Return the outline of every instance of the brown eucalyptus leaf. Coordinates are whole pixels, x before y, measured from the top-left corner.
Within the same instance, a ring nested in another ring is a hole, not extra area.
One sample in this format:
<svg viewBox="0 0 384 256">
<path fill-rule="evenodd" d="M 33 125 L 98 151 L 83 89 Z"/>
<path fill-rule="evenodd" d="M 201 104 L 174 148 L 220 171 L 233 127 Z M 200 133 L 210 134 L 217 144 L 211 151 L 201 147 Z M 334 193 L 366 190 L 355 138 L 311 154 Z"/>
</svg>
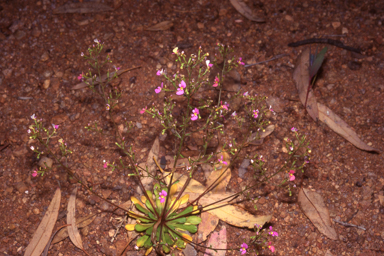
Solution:
<svg viewBox="0 0 384 256">
<path fill-rule="evenodd" d="M 147 166 L 148 173 L 152 175 L 155 175 L 157 168 L 157 166 L 154 160 L 155 157 L 157 162 L 159 162 L 159 148 L 160 150 L 159 143 L 159 139 L 157 136 L 148 155 L 146 165 L 141 164 L 140 166 L 145 169 Z M 146 190 L 151 189 L 151 184 L 153 180 L 153 178 L 149 177 L 145 177 L 141 179 L 141 181 L 144 186 Z M 148 176 L 149 175 L 145 172 L 142 173 L 146 176 Z M 142 193 L 139 187 L 138 189 L 138 193 Z"/>
<path fill-rule="evenodd" d="M 331 110 L 327 107 L 320 103 L 317 103 L 318 108 L 319 112 L 319 119 L 326 124 L 334 131 L 343 137 L 350 142 L 355 146 L 360 149 L 367 151 L 371 151 L 379 153 L 381 152 L 379 150 L 369 146 L 361 140 L 358 136 L 348 125 L 345 121 L 344 121 Z"/>
<path fill-rule="evenodd" d="M 218 158 L 224 157 L 223 158 L 223 162 L 224 160 L 227 164 L 220 163 L 216 163 L 210 175 L 207 179 L 207 187 L 214 183 L 214 189 L 211 189 L 212 193 L 216 193 L 225 192 L 228 183 L 229 183 L 231 176 L 231 169 L 226 167 L 231 164 L 230 163 L 230 155 L 226 152 L 222 152 L 218 154 Z"/>
<path fill-rule="evenodd" d="M 265 19 L 254 14 L 252 10 L 241 0 L 230 0 L 231 3 L 238 12 L 250 20 L 257 22 L 265 22 Z"/>
<path fill-rule="evenodd" d="M 49 206 L 43 218 L 33 236 L 31 241 L 27 247 L 24 256 L 40 256 L 44 249 L 50 238 L 58 216 L 60 205 L 61 197 L 61 193 L 60 189 L 57 189 Z"/>
<path fill-rule="evenodd" d="M 265 131 L 261 131 L 258 133 L 259 135 L 259 139 L 257 140 L 255 140 L 257 137 L 257 133 L 252 133 L 250 137 L 248 139 L 248 144 L 255 145 L 261 145 L 263 142 L 264 138 L 268 136 L 274 131 L 275 127 L 274 125 L 269 125 L 263 130 Z"/>
<path fill-rule="evenodd" d="M 170 21 L 165 21 L 161 22 L 155 25 L 145 29 L 145 30 L 152 31 L 159 31 L 166 30 L 172 27 L 173 25 L 174 24 Z"/>
<path fill-rule="evenodd" d="M 306 101 L 307 93 L 310 82 L 309 68 L 310 64 L 310 50 L 307 48 L 300 54 L 296 61 L 295 68 L 293 72 L 293 78 L 296 84 L 296 87 L 298 91 L 300 100 L 304 106 Z M 308 95 L 307 104 L 306 109 L 309 115 L 316 121 L 319 119 L 319 116 L 316 99 L 311 90 Z"/>
<path fill-rule="evenodd" d="M 80 3 L 68 3 L 53 10 L 54 15 L 55 14 L 74 13 L 89 13 L 104 12 L 111 11 L 114 9 L 102 3 L 90 2 L 82 2 Z"/>
<path fill-rule="evenodd" d="M 96 214 L 92 214 L 90 215 L 76 219 L 76 224 L 79 229 L 83 228 L 87 226 L 93 222 L 96 217 Z M 67 227 L 65 227 L 59 231 L 54 238 L 52 242 L 52 244 L 58 243 L 68 237 L 68 231 Z"/>
<path fill-rule="evenodd" d="M 72 192 L 69 199 L 67 209 L 67 224 L 71 226 L 67 226 L 68 234 L 73 244 L 80 249 L 84 251 L 84 250 L 81 237 L 78 228 L 76 224 L 75 211 L 75 207 L 76 195 L 78 187 L 76 185 L 76 187 Z"/>
<path fill-rule="evenodd" d="M 225 226 L 223 226 L 219 232 L 214 232 L 210 237 L 210 238 L 207 243 L 207 247 L 209 247 L 217 249 L 222 249 L 220 250 L 214 251 L 213 249 L 209 249 L 207 248 L 204 254 L 204 256 L 224 256 L 226 255 L 227 243 L 227 231 Z"/>
<path fill-rule="evenodd" d="M 313 191 L 304 188 L 300 190 L 298 197 L 298 201 L 304 213 L 311 221 L 318 230 L 323 234 L 329 238 L 333 240 L 338 240 L 338 237 L 336 231 L 332 226 L 328 209 L 325 205 L 323 199 L 321 195 Z"/>
<path fill-rule="evenodd" d="M 75 86 L 71 88 L 72 90 L 76 90 L 85 88 L 89 86 L 89 85 L 84 82 L 82 82 L 75 85 Z M 141 67 L 135 67 L 133 68 L 121 70 L 123 69 L 121 69 L 117 71 L 117 75 L 120 75 L 128 71 L 139 68 Z M 104 74 L 103 76 L 102 74 L 101 80 L 103 83 L 107 81 L 108 79 L 108 74 Z M 109 78 L 112 78 L 116 72 L 114 71 L 109 73 Z M 100 80 L 100 78 L 96 78 L 96 80 L 94 84 L 95 85 L 99 84 Z M 92 79 L 88 79 L 87 82 L 90 83 L 92 82 Z"/>
<path fill-rule="evenodd" d="M 219 222 L 219 218 L 212 214 L 208 212 L 202 212 L 200 216 L 202 220 L 198 227 L 198 238 L 199 242 L 201 242 L 205 241 L 210 233 L 215 230 L 215 229 Z"/>
</svg>

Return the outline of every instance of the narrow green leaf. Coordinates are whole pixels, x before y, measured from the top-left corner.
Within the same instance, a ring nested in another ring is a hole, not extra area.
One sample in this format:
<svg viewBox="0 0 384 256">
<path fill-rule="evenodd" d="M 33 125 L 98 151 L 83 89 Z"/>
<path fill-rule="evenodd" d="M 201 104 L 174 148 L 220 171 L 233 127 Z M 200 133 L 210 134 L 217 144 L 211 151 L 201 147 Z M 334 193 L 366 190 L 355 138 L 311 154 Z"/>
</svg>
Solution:
<svg viewBox="0 0 384 256">
<path fill-rule="evenodd" d="M 145 249 L 146 248 L 150 248 L 153 244 L 151 240 L 152 239 L 147 239 L 145 243 L 144 244 Z"/>
<path fill-rule="evenodd" d="M 166 246 L 164 245 L 162 246 L 164 253 L 168 254 L 170 251 L 170 249 Z"/>
<path fill-rule="evenodd" d="M 149 212 L 148 215 L 152 220 L 157 220 L 157 219 L 153 214 L 152 212 Z"/>
</svg>

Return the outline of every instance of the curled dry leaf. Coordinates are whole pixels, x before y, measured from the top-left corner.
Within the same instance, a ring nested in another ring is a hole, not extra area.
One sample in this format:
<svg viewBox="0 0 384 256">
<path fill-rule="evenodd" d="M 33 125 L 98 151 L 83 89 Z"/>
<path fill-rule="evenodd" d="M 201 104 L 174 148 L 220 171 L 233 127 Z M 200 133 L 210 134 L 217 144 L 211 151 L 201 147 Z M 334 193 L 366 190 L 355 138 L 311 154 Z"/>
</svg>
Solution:
<svg viewBox="0 0 384 256">
<path fill-rule="evenodd" d="M 261 145 L 263 142 L 264 138 L 268 136 L 274 131 L 275 127 L 274 125 L 269 125 L 262 131 L 257 133 L 252 133 L 250 137 L 248 139 L 248 144 L 255 145 Z M 259 139 L 258 140 L 254 140 L 258 137 L 256 136 L 259 135 Z"/>
<path fill-rule="evenodd" d="M 117 75 L 120 75 L 128 71 L 130 71 L 141 67 L 139 66 L 140 67 L 136 67 L 128 69 L 122 70 L 121 68 L 119 71 L 115 72 L 110 72 L 109 75 L 109 77 L 113 77 L 117 72 Z M 75 86 L 70 89 L 75 90 L 76 90 L 85 88 L 89 86 L 89 85 L 84 82 L 82 82 L 75 85 Z M 106 74 L 104 74 L 101 78 L 101 80 L 103 83 L 107 81 L 108 79 L 108 75 Z M 94 83 L 94 85 L 98 85 L 100 81 L 100 80 L 98 77 Z M 87 82 L 90 83 L 92 82 L 92 79 L 88 79 Z"/>
<path fill-rule="evenodd" d="M 250 8 L 241 0 L 230 0 L 231 3 L 238 12 L 250 20 L 257 22 L 265 22 L 265 19 L 254 14 Z"/>
<path fill-rule="evenodd" d="M 309 65 L 310 67 L 310 50 L 307 48 L 300 54 L 296 61 L 295 68 L 293 74 L 293 78 L 296 84 L 296 87 L 298 91 L 300 100 L 304 106 L 306 101 L 308 89 L 310 82 Z M 311 90 L 308 95 L 307 104 L 306 109 L 309 115 L 316 121 L 319 119 L 319 116 L 316 99 Z"/>
<path fill-rule="evenodd" d="M 68 234 L 73 244 L 80 249 L 84 251 L 84 250 L 81 237 L 78 228 L 76 224 L 75 211 L 75 207 L 76 195 L 78 187 L 76 187 L 72 192 L 69 199 L 67 209 L 67 224 L 71 226 L 67 226 Z"/>
<path fill-rule="evenodd" d="M 318 230 L 323 234 L 329 238 L 333 240 L 338 240 L 336 231 L 333 227 L 330 219 L 329 212 L 324 203 L 322 196 L 315 192 L 304 188 L 299 192 L 298 201 L 304 213 L 311 221 Z"/>
<path fill-rule="evenodd" d="M 159 31 L 166 30 L 172 27 L 173 25 L 174 24 L 170 21 L 165 21 L 161 22 L 155 25 L 145 29 L 145 30 L 152 31 Z"/>
<path fill-rule="evenodd" d="M 49 240 L 50 240 L 51 235 L 57 219 L 60 206 L 61 197 L 61 193 L 60 189 L 57 189 L 51 202 L 42 220 L 34 234 L 32 239 L 26 249 L 24 256 L 40 256 Z"/>
<path fill-rule="evenodd" d="M 215 251 L 207 248 L 205 252 L 204 256 L 224 256 L 226 255 L 227 243 L 227 233 L 226 228 L 224 225 L 219 232 L 214 232 L 210 237 L 210 238 L 207 243 L 207 247 L 211 247 L 217 249 L 223 249 Z"/>
<path fill-rule="evenodd" d="M 74 13 L 89 13 L 104 12 L 111 11 L 114 9 L 104 4 L 95 2 L 82 2 L 80 3 L 68 3 L 53 10 L 54 15 L 55 14 Z"/>
<path fill-rule="evenodd" d="M 317 103 L 318 108 L 319 112 L 319 119 L 326 124 L 334 131 L 343 137 L 350 142 L 355 146 L 360 149 L 367 151 L 371 151 L 379 153 L 381 152 L 379 150 L 369 146 L 361 140 L 355 132 L 349 127 L 347 123 L 334 113 L 327 107 L 319 103 Z"/>
<path fill-rule="evenodd" d="M 87 226 L 93 222 L 96 217 L 96 214 L 92 214 L 78 219 L 76 219 L 76 224 L 79 229 Z M 52 242 L 52 244 L 58 243 L 68 237 L 68 231 L 67 227 L 65 227 L 59 231 L 54 238 Z"/>
</svg>

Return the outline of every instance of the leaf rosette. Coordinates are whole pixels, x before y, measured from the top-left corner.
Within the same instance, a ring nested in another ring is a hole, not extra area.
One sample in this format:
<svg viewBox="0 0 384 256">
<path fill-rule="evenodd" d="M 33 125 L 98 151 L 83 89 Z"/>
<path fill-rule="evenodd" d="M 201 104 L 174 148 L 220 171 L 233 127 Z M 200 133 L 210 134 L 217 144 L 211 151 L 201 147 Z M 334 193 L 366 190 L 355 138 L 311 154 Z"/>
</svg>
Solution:
<svg viewBox="0 0 384 256">
<path fill-rule="evenodd" d="M 133 196 L 131 198 L 132 203 L 134 204 L 137 211 L 129 211 L 128 215 L 136 220 L 136 224 L 128 224 L 124 227 L 129 231 L 135 231 L 140 234 L 140 238 L 138 238 L 136 244 L 139 248 L 143 247 L 147 250 L 145 255 L 147 255 L 156 247 L 161 246 L 162 251 L 167 254 L 176 249 L 180 250 L 185 248 L 187 243 L 191 242 L 193 238 L 189 235 L 197 232 L 197 225 L 201 223 L 201 218 L 196 215 L 197 206 L 191 206 L 185 207 L 189 198 L 189 194 L 182 195 L 176 194 L 178 184 L 172 185 L 169 192 L 167 187 L 162 187 L 158 182 L 154 187 L 153 193 L 149 190 L 146 191 L 146 195 L 141 196 L 140 200 Z"/>
</svg>

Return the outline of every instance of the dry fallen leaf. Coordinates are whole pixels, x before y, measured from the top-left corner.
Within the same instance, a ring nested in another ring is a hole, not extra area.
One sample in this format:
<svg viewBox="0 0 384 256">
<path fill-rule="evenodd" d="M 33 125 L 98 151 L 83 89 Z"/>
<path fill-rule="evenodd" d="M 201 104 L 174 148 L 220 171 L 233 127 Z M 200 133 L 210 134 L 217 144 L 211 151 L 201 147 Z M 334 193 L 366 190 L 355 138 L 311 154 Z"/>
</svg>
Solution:
<svg viewBox="0 0 384 256">
<path fill-rule="evenodd" d="M 102 12 L 111 11 L 114 9 L 102 3 L 90 2 L 84 2 L 82 3 L 68 3 L 53 10 L 54 15 L 55 14 L 74 13 L 89 13 Z"/>
<path fill-rule="evenodd" d="M 304 188 L 299 192 L 298 201 L 304 213 L 311 221 L 318 230 L 323 234 L 329 238 L 333 240 L 338 240 L 336 230 L 332 226 L 328 210 L 324 203 L 322 196 L 315 192 Z"/>
<path fill-rule="evenodd" d="M 69 199 L 67 209 L 67 224 L 71 226 L 67 226 L 68 232 L 68 234 L 73 244 L 77 247 L 83 251 L 85 251 L 84 250 L 81 237 L 78 228 L 76 224 L 75 211 L 75 207 L 76 195 L 78 187 L 76 187 L 72 192 Z"/>
<path fill-rule="evenodd" d="M 271 219 L 272 215 L 256 216 L 244 211 L 242 208 L 232 205 L 228 205 L 224 206 L 214 209 L 218 206 L 225 204 L 230 198 L 220 203 L 211 206 L 206 209 L 212 209 L 208 212 L 216 216 L 222 220 L 232 225 L 239 227 L 246 227 L 252 229 L 256 223 L 257 224 L 262 226 Z M 189 202 L 191 202 L 199 196 L 206 188 L 202 184 L 195 180 L 191 178 L 190 182 L 184 192 L 189 194 Z M 204 206 L 210 204 L 228 197 L 234 194 L 229 193 L 221 193 L 217 194 L 210 192 L 203 197 L 199 200 L 199 204 Z M 184 176 L 180 177 L 180 174 L 174 174 L 174 180 L 179 180 L 178 187 L 179 191 L 188 178 Z M 168 175 L 166 182 L 168 183 L 170 179 L 169 173 L 165 172 L 164 175 Z"/>
<path fill-rule="evenodd" d="M 355 132 L 349 127 L 347 123 L 334 113 L 327 107 L 317 102 L 317 106 L 319 111 L 319 119 L 326 124 L 334 131 L 343 137 L 350 142 L 355 146 L 360 149 L 380 153 L 380 151 L 379 150 L 369 146 L 361 140 Z"/>
<path fill-rule="evenodd" d="M 96 217 L 96 214 L 92 214 L 78 219 L 76 219 L 76 224 L 78 228 L 83 228 L 93 222 L 93 221 Z M 68 231 L 66 226 L 65 228 L 61 229 L 56 235 L 53 240 L 52 243 L 53 244 L 57 243 L 63 240 L 68 237 Z"/>
<path fill-rule="evenodd" d="M 159 138 L 157 137 L 154 142 L 150 151 L 147 158 L 147 162 L 145 164 L 143 163 L 139 164 L 139 167 L 143 168 L 145 170 L 147 166 L 148 173 L 144 171 L 142 171 L 145 176 L 148 176 L 148 174 L 155 175 L 157 168 L 157 166 L 154 160 L 154 156 L 156 159 L 156 161 L 159 161 Z M 141 179 L 141 181 L 147 191 L 151 189 L 151 184 L 153 180 L 153 178 L 149 177 L 145 177 Z M 140 187 L 137 187 L 137 193 L 142 194 Z"/>
<path fill-rule="evenodd" d="M 161 22 L 155 25 L 145 29 L 145 30 L 152 31 L 159 31 L 166 30 L 172 27 L 173 25 L 174 24 L 170 21 L 165 21 Z"/>
<path fill-rule="evenodd" d="M 296 84 L 296 87 L 298 91 L 300 100 L 304 107 L 306 100 L 308 88 L 310 84 L 309 66 L 310 64 L 310 51 L 308 48 L 302 52 L 297 59 L 296 62 L 295 68 L 293 72 L 293 78 Z M 306 108 L 309 115 L 316 121 L 319 119 L 319 116 L 316 99 L 311 90 L 308 95 L 307 104 Z"/>
<path fill-rule="evenodd" d="M 49 240 L 50 240 L 51 235 L 57 219 L 60 206 L 61 194 L 60 189 L 57 189 L 51 202 L 42 220 L 34 234 L 32 239 L 26 249 L 24 256 L 40 256 Z"/>
<path fill-rule="evenodd" d="M 207 187 L 208 187 L 215 182 L 214 186 L 216 186 L 211 191 L 212 193 L 216 193 L 225 192 L 228 183 L 229 183 L 231 176 L 231 169 L 226 167 L 231 164 L 230 163 L 230 157 L 228 153 L 226 152 L 222 152 L 217 155 L 220 160 L 222 156 L 222 158 L 227 164 L 220 163 L 216 163 L 210 175 L 207 179 Z M 219 181 L 217 179 L 220 177 Z M 219 176 L 222 175 L 221 177 Z"/>
<path fill-rule="evenodd" d="M 219 218 L 212 214 L 208 212 L 203 212 L 200 216 L 202 220 L 198 227 L 198 242 L 202 242 L 206 240 L 209 234 L 215 229 L 219 222 Z"/>
<path fill-rule="evenodd" d="M 250 137 L 248 139 L 248 144 L 255 145 L 261 145 L 263 142 L 264 138 L 268 136 L 274 131 L 275 127 L 274 125 L 269 125 L 262 131 L 258 133 L 260 137 L 258 140 L 255 140 L 257 135 L 257 133 L 252 133 Z"/>
<path fill-rule="evenodd" d="M 257 16 L 252 11 L 242 0 L 230 0 L 231 3 L 238 12 L 250 20 L 258 22 L 265 22 L 265 19 Z"/>
<path fill-rule="evenodd" d="M 271 219 L 272 215 L 255 216 L 245 211 L 241 208 L 234 205 L 228 205 L 221 207 L 215 208 L 225 203 L 227 201 L 223 201 L 225 202 L 216 204 L 203 209 L 207 209 L 212 214 L 231 225 L 239 227 L 246 227 L 252 230 L 255 226 L 255 224 L 262 226 Z M 218 194 L 209 194 L 203 197 L 199 200 L 199 204 L 203 205 L 209 205 L 225 198 L 232 195 L 231 193 L 222 193 Z M 189 197 L 193 197 L 192 192 Z"/>
<path fill-rule="evenodd" d="M 223 249 L 215 251 L 207 248 L 204 254 L 204 256 L 224 256 L 226 255 L 227 243 L 227 233 L 226 228 L 224 225 L 219 232 L 214 232 L 210 237 L 210 238 L 207 243 L 207 247 L 210 247 L 216 249 Z"/>
<path fill-rule="evenodd" d="M 82 82 L 75 85 L 75 86 L 70 89 L 75 90 L 76 90 L 85 88 L 89 86 L 89 85 L 84 82 Z M 140 68 L 140 66 L 132 68 L 123 70 L 121 68 L 118 72 L 117 70 L 117 75 L 120 75 L 128 71 L 134 70 L 135 69 Z M 103 82 L 107 81 L 108 77 L 108 75 L 106 74 L 101 77 L 101 80 Z M 95 85 L 99 84 L 100 80 L 99 78 L 97 78 L 94 84 Z M 109 75 L 109 77 L 113 77 L 116 72 L 110 72 Z M 87 82 L 91 83 L 92 81 L 92 79 L 88 79 Z"/>
</svg>

